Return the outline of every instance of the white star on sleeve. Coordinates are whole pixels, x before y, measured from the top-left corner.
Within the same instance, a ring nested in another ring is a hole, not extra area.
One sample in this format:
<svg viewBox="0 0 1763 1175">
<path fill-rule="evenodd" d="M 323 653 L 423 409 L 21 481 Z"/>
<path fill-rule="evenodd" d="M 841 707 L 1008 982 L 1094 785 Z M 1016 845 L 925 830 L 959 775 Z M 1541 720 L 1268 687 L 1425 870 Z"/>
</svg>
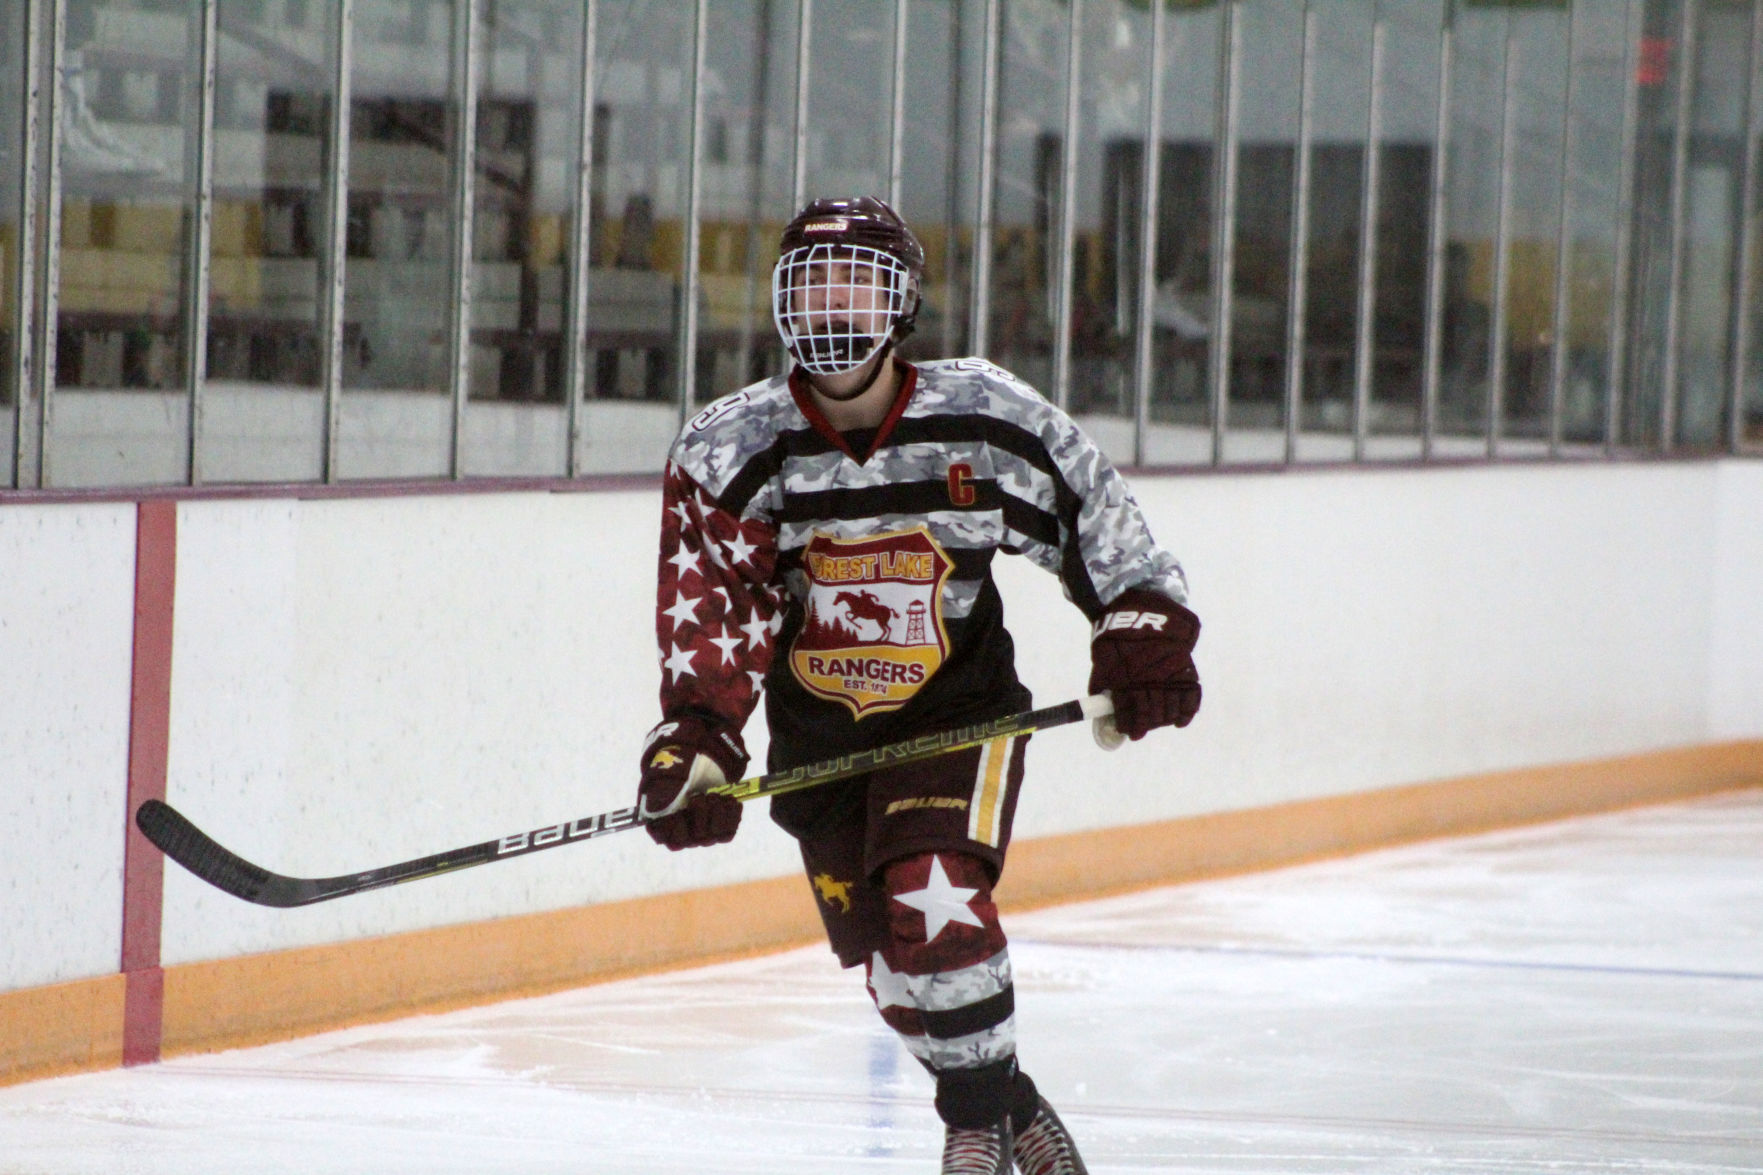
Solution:
<svg viewBox="0 0 1763 1175">
<path fill-rule="evenodd" d="M 740 637 L 729 635 L 726 627 L 722 631 L 723 635 L 710 638 L 711 642 L 717 646 L 722 652 L 722 659 L 720 664 L 735 664 L 734 652 L 742 642 Z"/>
<path fill-rule="evenodd" d="M 747 674 L 752 684 L 753 689 L 756 695 L 763 690 L 764 682 L 764 673 L 754 670 L 747 670 Z"/>
<path fill-rule="evenodd" d="M 869 981 L 869 985 L 874 995 L 878 1011 L 893 1006 L 915 1008 L 906 975 L 891 970 L 879 950 L 873 953 Z"/>
<path fill-rule="evenodd" d="M 968 904 L 979 891 L 975 888 L 953 886 L 946 874 L 939 856 L 934 855 L 926 889 L 895 895 L 894 900 L 923 913 L 926 921 L 926 942 L 932 942 L 951 921 L 982 928 L 983 921 Z"/>
<path fill-rule="evenodd" d="M 746 633 L 749 647 L 757 649 L 766 643 L 772 628 L 768 621 L 760 618 L 755 612 L 748 620 L 739 626 L 740 630 Z"/>
<path fill-rule="evenodd" d="M 677 594 L 674 603 L 661 614 L 673 617 L 676 628 L 681 624 L 697 622 L 697 605 L 700 598 L 688 597 L 682 592 Z"/>
<path fill-rule="evenodd" d="M 733 539 L 724 544 L 733 563 L 737 565 L 749 562 L 757 547 L 746 540 L 744 535 L 738 529 Z"/>
<path fill-rule="evenodd" d="M 680 646 L 676 645 L 664 663 L 665 668 L 673 674 L 675 682 L 686 675 L 697 676 L 692 663 L 697 650 L 689 650 Z"/>
<path fill-rule="evenodd" d="M 701 573 L 697 555 L 682 543 L 674 555 L 666 561 L 676 565 L 678 576 L 683 577 L 688 570 Z"/>
<path fill-rule="evenodd" d="M 682 527 L 690 527 L 692 523 L 688 506 L 683 499 L 675 503 L 670 509 L 679 519 Z"/>
<path fill-rule="evenodd" d="M 703 535 L 703 539 L 701 553 L 708 559 L 712 566 L 719 568 L 726 568 L 725 560 L 717 540 L 706 530 Z"/>
<path fill-rule="evenodd" d="M 774 613 L 767 625 L 770 632 L 774 635 L 780 631 L 783 625 L 783 616 L 781 611 Z"/>
</svg>

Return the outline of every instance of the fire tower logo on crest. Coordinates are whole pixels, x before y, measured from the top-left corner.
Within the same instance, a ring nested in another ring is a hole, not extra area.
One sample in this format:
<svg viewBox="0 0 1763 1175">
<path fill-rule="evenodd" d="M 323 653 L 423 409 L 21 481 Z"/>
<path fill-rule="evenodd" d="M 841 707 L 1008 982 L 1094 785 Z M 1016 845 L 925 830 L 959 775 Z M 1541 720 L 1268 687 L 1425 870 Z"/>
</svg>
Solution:
<svg viewBox="0 0 1763 1175">
<path fill-rule="evenodd" d="M 804 623 L 792 646 L 791 663 L 796 677 L 811 694 L 848 705 L 857 718 L 902 707 L 940 667 L 949 650 L 942 614 L 942 588 L 952 569 L 952 562 L 923 526 L 855 541 L 816 534 L 804 550 L 803 567 L 810 581 Z"/>
</svg>

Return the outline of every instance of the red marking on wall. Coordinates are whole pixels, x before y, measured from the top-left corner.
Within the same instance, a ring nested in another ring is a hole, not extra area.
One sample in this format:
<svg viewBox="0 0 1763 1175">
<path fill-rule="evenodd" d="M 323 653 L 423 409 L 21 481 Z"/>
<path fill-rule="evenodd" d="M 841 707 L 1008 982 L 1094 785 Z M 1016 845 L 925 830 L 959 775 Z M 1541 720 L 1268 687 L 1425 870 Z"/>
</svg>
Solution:
<svg viewBox="0 0 1763 1175">
<path fill-rule="evenodd" d="M 163 856 L 134 826 L 133 813 L 144 800 L 166 796 L 175 579 L 177 502 L 153 499 L 138 504 L 128 790 L 125 851 L 121 969 L 126 979 L 123 1062 L 127 1066 L 159 1060 L 163 1017 L 163 976 L 160 966 L 163 878 Z"/>
</svg>

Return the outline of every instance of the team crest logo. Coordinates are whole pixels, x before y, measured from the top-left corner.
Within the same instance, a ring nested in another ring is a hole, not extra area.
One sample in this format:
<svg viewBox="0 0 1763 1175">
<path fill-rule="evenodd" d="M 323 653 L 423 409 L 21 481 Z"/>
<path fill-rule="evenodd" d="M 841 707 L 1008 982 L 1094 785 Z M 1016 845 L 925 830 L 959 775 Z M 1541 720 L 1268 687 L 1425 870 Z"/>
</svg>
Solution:
<svg viewBox="0 0 1763 1175">
<path fill-rule="evenodd" d="M 954 565 L 923 526 L 860 540 L 843 540 L 818 533 L 808 544 L 802 560 L 809 582 L 805 621 L 792 646 L 791 662 L 796 678 L 811 694 L 848 705 L 857 718 L 902 707 L 938 669 L 949 652 L 942 616 L 942 588 Z"/>
</svg>

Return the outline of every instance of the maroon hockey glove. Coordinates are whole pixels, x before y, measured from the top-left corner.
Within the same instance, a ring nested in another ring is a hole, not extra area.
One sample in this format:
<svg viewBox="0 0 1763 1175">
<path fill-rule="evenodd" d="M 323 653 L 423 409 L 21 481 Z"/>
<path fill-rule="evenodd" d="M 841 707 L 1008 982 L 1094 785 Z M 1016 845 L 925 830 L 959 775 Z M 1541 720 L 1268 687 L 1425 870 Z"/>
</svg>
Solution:
<svg viewBox="0 0 1763 1175">
<path fill-rule="evenodd" d="M 735 836 L 741 817 L 741 802 L 727 796 L 703 794 L 701 789 L 739 779 L 748 759 L 739 738 L 694 716 L 666 720 L 651 731 L 644 748 L 638 799 L 639 815 L 646 820 L 650 837 L 671 850 L 725 843 Z"/>
<path fill-rule="evenodd" d="M 1090 693 L 1109 692 L 1115 707 L 1114 722 L 1119 731 L 1135 741 L 1152 729 L 1166 725 L 1187 726 L 1201 705 L 1201 686 L 1191 654 L 1200 632 L 1200 621 L 1190 610 L 1161 595 L 1142 589 L 1128 589 L 1103 614 L 1092 629 Z"/>
</svg>

